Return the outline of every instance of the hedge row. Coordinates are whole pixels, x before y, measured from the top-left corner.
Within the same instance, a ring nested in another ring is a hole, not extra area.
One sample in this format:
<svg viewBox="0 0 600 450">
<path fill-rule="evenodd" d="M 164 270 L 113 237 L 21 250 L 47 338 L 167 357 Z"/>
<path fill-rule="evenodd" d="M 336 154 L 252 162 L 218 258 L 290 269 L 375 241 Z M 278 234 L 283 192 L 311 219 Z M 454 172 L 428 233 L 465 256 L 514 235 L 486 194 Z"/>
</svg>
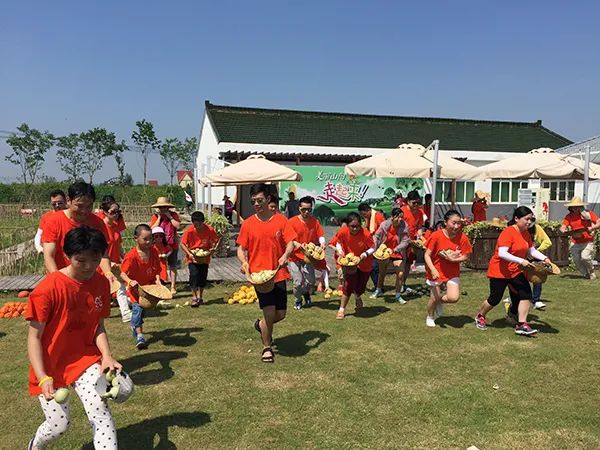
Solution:
<svg viewBox="0 0 600 450">
<path fill-rule="evenodd" d="M 125 186 L 98 184 L 94 185 L 97 199 L 100 200 L 104 195 L 111 194 L 122 204 L 149 204 L 154 203 L 159 196 L 168 196 L 175 205 L 181 208 L 185 206 L 185 200 L 184 191 L 178 186 L 147 186 L 141 185 Z M 48 201 L 48 193 L 56 189 L 61 189 L 66 192 L 68 188 L 68 183 L 51 182 L 29 185 L 20 183 L 4 184 L 0 184 L 0 203 L 12 203 L 21 204 L 25 206 L 43 204 Z"/>
</svg>

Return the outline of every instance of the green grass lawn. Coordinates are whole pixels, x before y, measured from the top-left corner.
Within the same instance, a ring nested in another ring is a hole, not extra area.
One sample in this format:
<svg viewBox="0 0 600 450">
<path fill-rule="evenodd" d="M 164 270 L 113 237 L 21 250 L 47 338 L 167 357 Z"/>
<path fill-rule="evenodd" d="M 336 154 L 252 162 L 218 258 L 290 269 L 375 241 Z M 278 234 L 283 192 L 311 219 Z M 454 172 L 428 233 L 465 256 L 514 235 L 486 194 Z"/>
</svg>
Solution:
<svg viewBox="0 0 600 450">
<path fill-rule="evenodd" d="M 121 323 L 115 308 L 107 326 L 114 353 L 132 376 L 138 390 L 127 403 L 111 407 L 119 429 L 120 449 L 283 448 L 465 448 L 474 445 L 482 449 L 529 448 L 559 449 L 600 448 L 597 381 L 600 370 L 598 323 L 599 283 L 564 276 L 550 279 L 543 289 L 548 311 L 532 313 L 532 324 L 542 331 L 536 338 L 519 337 L 505 324 L 501 306 L 488 315 L 493 327 L 484 332 L 476 329 L 471 318 L 488 290 L 484 274 L 464 274 L 462 300 L 449 308 L 436 329 L 425 328 L 425 296 L 401 306 L 394 303 L 392 296 L 368 301 L 360 316 L 351 315 L 341 322 L 334 319 L 338 301 L 317 297 L 313 307 L 302 311 L 289 310 L 288 318 L 275 329 L 276 364 L 261 363 L 259 337 L 251 324 L 259 314 L 257 305 L 226 305 L 222 300 L 234 286 L 215 286 L 207 292 L 208 305 L 195 310 L 184 308 L 153 312 L 146 320 L 145 331 L 151 347 L 142 352 L 135 350 L 128 326 Z M 39 403 L 27 395 L 26 325 L 19 318 L 0 321 L 0 403 L 5 405 L 0 414 L 4 432 L 0 448 L 24 448 L 43 418 Z M 71 400 L 73 416 L 70 431 L 52 448 L 90 448 L 91 433 L 79 402 Z M 177 303 L 188 300 L 184 294 L 177 294 Z"/>
</svg>

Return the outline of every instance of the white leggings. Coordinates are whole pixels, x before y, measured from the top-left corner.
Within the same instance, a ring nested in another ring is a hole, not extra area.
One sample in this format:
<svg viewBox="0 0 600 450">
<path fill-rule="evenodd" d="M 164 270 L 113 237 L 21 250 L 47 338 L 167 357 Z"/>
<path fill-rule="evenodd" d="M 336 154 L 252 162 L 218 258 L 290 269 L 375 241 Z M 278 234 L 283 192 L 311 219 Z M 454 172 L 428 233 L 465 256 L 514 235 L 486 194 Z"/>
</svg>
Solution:
<svg viewBox="0 0 600 450">
<path fill-rule="evenodd" d="M 94 449 L 112 449 L 117 450 L 117 438 L 116 427 L 106 401 L 102 400 L 98 394 L 95 385 L 97 381 L 106 385 L 104 377 L 100 378 L 100 365 L 96 363 L 88 368 L 72 385 L 83 405 L 92 429 L 94 445 Z M 70 421 L 69 401 L 59 405 L 55 400 L 47 401 L 42 394 L 38 396 L 46 419 L 38 428 L 33 441 L 33 447 L 39 450 L 44 449 L 46 445 L 59 438 L 67 431 Z"/>
</svg>

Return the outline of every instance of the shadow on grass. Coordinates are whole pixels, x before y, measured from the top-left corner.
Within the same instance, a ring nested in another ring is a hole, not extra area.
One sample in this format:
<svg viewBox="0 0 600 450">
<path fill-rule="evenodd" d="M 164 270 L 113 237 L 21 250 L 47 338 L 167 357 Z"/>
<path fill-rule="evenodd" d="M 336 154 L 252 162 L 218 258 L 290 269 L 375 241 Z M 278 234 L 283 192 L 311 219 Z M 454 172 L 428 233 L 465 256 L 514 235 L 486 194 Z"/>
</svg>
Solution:
<svg viewBox="0 0 600 450">
<path fill-rule="evenodd" d="M 144 317 L 164 317 L 168 315 L 168 313 L 164 310 L 156 308 L 151 308 L 153 309 L 145 309 L 144 312 Z"/>
<path fill-rule="evenodd" d="M 6 337 L 6 333 L 2 332 L 0 332 L 0 338 L 4 337 L 5 335 Z"/>
<path fill-rule="evenodd" d="M 158 384 L 173 377 L 175 373 L 170 366 L 171 361 L 187 357 L 188 353 L 179 351 L 162 351 L 164 352 L 142 353 L 119 362 L 123 365 L 125 371 L 129 373 L 135 385 L 149 385 Z M 142 371 L 139 370 L 154 363 L 160 364 L 160 368 L 153 369 Z"/>
<path fill-rule="evenodd" d="M 169 427 L 197 428 L 203 425 L 211 422 L 210 415 L 204 412 L 180 412 L 145 420 L 140 422 L 117 430 L 118 438 L 118 445 L 119 449 L 130 450 L 136 449 L 172 450 L 176 450 L 177 446 L 169 439 Z M 88 443 L 82 447 L 82 450 L 93 450 L 93 443 Z M 155 446 L 156 437 L 157 441 Z"/>
<path fill-rule="evenodd" d="M 329 310 L 337 310 L 339 309 L 340 301 L 340 297 L 335 298 L 337 299 L 314 300 L 313 300 L 311 308 L 317 308 Z"/>
<path fill-rule="evenodd" d="M 353 316 L 360 318 L 371 318 L 376 317 L 389 311 L 390 311 L 390 308 L 383 306 L 364 306 L 364 307 L 354 312 Z"/>
<path fill-rule="evenodd" d="M 277 349 L 277 354 L 289 357 L 297 357 L 306 355 L 311 350 L 318 347 L 320 345 L 331 335 L 315 330 L 311 330 L 300 333 L 285 336 L 274 340 L 274 344 Z"/>
<path fill-rule="evenodd" d="M 194 327 L 190 328 L 174 328 L 153 332 L 147 332 L 151 337 L 146 341 L 149 345 L 162 340 L 163 345 L 168 346 L 188 347 L 194 345 L 197 341 L 196 337 L 191 336 L 191 333 L 197 333 L 204 329 L 200 327 Z"/>
<path fill-rule="evenodd" d="M 466 315 L 462 315 L 458 316 L 443 316 L 436 319 L 436 324 L 443 328 L 449 327 L 456 328 L 462 328 L 466 325 L 474 323 L 474 318 Z"/>
<path fill-rule="evenodd" d="M 561 278 L 574 279 L 583 280 L 587 280 L 589 279 L 585 277 L 579 273 L 573 273 L 569 274 L 565 274 L 561 275 Z"/>
</svg>

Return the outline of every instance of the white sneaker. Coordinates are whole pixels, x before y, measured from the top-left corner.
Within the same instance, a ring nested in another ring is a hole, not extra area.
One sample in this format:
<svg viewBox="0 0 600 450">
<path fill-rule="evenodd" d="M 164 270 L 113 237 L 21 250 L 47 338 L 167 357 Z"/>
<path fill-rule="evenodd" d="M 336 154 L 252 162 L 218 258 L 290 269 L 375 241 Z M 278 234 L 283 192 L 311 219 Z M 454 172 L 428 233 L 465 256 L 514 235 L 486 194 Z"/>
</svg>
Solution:
<svg viewBox="0 0 600 450">
<path fill-rule="evenodd" d="M 412 289 L 406 286 L 403 286 L 400 293 L 403 295 L 410 295 L 415 293 L 416 292 Z"/>
<path fill-rule="evenodd" d="M 546 306 L 546 304 L 540 301 L 538 301 L 534 303 L 534 309 L 536 309 L 540 310 L 545 308 Z"/>
<path fill-rule="evenodd" d="M 122 322 L 125 323 L 130 322 L 132 317 L 132 313 L 131 311 L 127 311 L 126 313 L 122 315 Z"/>
<path fill-rule="evenodd" d="M 381 290 L 377 288 L 370 296 L 371 299 L 374 299 L 379 297 L 383 295 L 382 291 Z"/>
<path fill-rule="evenodd" d="M 436 326 L 434 318 L 427 316 L 426 319 L 426 326 L 429 327 L 434 327 Z"/>
<path fill-rule="evenodd" d="M 511 302 L 510 297 L 508 297 L 504 299 L 503 302 L 504 303 L 506 304 L 510 304 Z"/>
<path fill-rule="evenodd" d="M 596 274 L 594 272 L 590 272 L 589 277 L 590 280 L 596 280 L 597 278 Z"/>
<path fill-rule="evenodd" d="M 435 314 L 434 318 L 436 319 L 442 316 L 444 311 L 444 308 L 442 303 L 441 302 L 436 304 L 435 313 Z"/>
<path fill-rule="evenodd" d="M 403 299 L 400 293 L 396 293 L 395 296 L 395 301 L 402 305 L 407 303 L 406 300 Z"/>
</svg>

